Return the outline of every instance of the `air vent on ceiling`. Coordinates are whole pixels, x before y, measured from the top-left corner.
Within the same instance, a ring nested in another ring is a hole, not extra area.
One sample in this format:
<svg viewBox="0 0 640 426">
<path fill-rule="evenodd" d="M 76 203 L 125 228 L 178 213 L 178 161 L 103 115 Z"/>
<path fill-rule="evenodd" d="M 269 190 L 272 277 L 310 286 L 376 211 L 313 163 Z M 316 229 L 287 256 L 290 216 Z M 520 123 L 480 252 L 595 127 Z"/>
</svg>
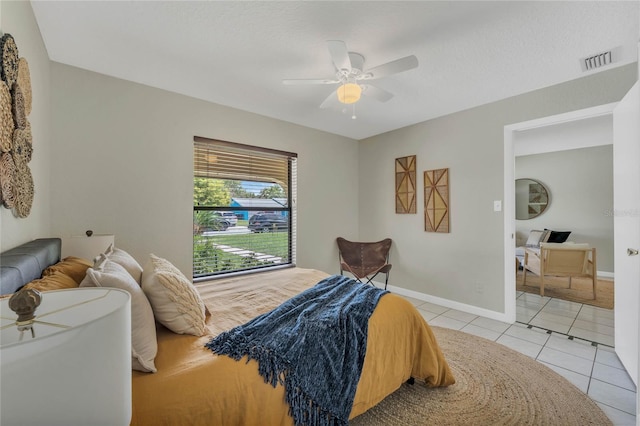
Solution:
<svg viewBox="0 0 640 426">
<path fill-rule="evenodd" d="M 591 71 L 603 67 L 612 63 L 620 60 L 619 54 L 620 52 L 620 47 L 592 55 L 581 60 L 581 67 L 583 71 Z"/>
</svg>

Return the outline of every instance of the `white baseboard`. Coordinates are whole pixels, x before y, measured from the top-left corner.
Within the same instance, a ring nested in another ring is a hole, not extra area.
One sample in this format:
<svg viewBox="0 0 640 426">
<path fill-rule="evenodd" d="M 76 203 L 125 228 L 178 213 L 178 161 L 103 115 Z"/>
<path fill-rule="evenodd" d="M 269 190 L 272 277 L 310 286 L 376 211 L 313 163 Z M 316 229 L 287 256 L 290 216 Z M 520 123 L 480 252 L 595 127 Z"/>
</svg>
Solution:
<svg viewBox="0 0 640 426">
<path fill-rule="evenodd" d="M 454 309 L 484 317 L 507 323 L 512 323 L 507 317 L 505 313 L 490 310 L 434 296 L 403 288 L 391 285 L 388 285 L 387 289 L 392 292 L 401 295 L 432 303 L 452 309 Z M 374 281 L 376 287 L 384 288 L 384 283 Z"/>
<path fill-rule="evenodd" d="M 614 278 L 614 274 L 613 272 L 599 271 L 598 270 L 597 275 L 600 278 L 610 279 L 613 280 Z"/>
<path fill-rule="evenodd" d="M 463 303 L 426 294 L 396 286 L 388 285 L 387 289 L 397 294 L 410 297 L 432 303 L 452 309 L 454 309 L 473 314 L 508 323 L 512 323 L 505 313 L 494 311 Z M 614 279 L 614 273 L 612 272 L 598 271 L 598 277 L 605 279 Z M 373 281 L 377 288 L 384 288 L 384 283 Z"/>
</svg>

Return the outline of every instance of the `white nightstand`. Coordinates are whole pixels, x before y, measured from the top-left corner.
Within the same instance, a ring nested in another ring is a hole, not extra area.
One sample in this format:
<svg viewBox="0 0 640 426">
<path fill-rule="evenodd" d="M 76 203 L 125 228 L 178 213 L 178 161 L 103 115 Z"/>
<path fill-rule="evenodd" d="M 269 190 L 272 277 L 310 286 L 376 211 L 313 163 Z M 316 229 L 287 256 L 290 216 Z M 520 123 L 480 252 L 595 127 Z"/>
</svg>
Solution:
<svg viewBox="0 0 640 426">
<path fill-rule="evenodd" d="M 101 253 L 105 252 L 110 245 L 114 243 L 115 238 L 114 235 L 105 234 L 103 235 L 92 234 L 91 236 L 86 235 L 80 236 L 62 237 L 61 252 L 61 259 L 71 256 L 92 260 Z"/>
</svg>

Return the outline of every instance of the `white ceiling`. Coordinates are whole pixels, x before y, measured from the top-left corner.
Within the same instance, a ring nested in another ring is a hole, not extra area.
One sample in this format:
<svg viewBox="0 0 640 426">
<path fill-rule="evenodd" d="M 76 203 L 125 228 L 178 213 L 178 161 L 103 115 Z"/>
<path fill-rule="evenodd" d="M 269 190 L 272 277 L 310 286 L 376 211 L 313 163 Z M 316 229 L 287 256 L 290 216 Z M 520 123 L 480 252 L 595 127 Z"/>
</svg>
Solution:
<svg viewBox="0 0 640 426">
<path fill-rule="evenodd" d="M 639 30 L 639 2 L 595 1 L 580 2 L 531 1 L 410 1 L 406 2 L 388 1 L 225 1 L 31 1 L 50 59 L 59 62 L 359 140 L 436 117 L 588 75 L 598 71 L 582 72 L 581 58 L 617 47 L 613 63 L 599 70 L 609 69 L 636 61 Z M 319 104 L 329 95 L 334 86 L 283 86 L 282 79 L 333 78 L 335 72 L 325 41 L 344 40 L 350 50 L 363 54 L 366 69 L 409 55 L 417 55 L 419 68 L 377 80 L 376 85 L 396 95 L 386 104 L 364 96 L 355 106 L 356 120 L 351 120 L 351 107 L 320 109 Z"/>
</svg>

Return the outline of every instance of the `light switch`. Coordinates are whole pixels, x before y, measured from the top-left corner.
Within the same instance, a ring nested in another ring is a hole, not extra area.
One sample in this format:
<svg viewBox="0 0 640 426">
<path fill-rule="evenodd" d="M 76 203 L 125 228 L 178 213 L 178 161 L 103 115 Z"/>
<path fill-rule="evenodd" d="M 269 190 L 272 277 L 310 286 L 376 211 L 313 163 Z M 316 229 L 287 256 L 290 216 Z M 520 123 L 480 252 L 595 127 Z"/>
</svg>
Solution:
<svg viewBox="0 0 640 426">
<path fill-rule="evenodd" d="M 494 212 L 499 212 L 503 209 L 502 208 L 501 200 L 495 200 L 494 203 Z"/>
</svg>

